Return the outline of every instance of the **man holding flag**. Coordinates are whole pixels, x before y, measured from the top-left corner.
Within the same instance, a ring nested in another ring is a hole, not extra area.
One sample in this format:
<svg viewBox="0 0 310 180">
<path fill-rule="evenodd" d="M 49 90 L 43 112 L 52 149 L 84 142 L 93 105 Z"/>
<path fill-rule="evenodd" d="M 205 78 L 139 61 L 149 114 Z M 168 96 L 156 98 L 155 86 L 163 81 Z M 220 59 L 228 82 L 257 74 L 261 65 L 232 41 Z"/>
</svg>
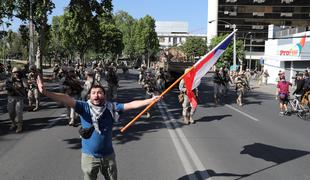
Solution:
<svg viewBox="0 0 310 180">
<path fill-rule="evenodd" d="M 183 94 L 184 98 L 182 103 L 182 107 L 183 109 L 182 113 L 184 120 L 184 124 L 193 124 L 194 122 L 193 116 L 196 110 L 196 106 L 194 106 L 191 104 L 187 94 L 187 88 L 186 90 L 184 79 L 182 79 L 179 85 L 179 89 L 182 94 Z M 195 101 L 198 96 L 198 88 L 195 88 L 194 91 L 195 91 L 194 96 L 194 100 L 195 98 Z M 191 69 L 187 68 L 185 71 L 185 73 Z"/>
</svg>

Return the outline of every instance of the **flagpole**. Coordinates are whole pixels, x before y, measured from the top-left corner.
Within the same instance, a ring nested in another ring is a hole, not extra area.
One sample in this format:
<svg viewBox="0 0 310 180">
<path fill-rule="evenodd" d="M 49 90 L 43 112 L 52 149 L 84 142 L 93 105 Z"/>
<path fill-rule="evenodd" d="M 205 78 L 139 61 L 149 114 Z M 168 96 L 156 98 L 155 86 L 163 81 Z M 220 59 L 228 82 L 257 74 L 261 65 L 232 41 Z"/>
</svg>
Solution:
<svg viewBox="0 0 310 180">
<path fill-rule="evenodd" d="M 165 94 L 170 90 L 180 81 L 195 67 L 193 66 L 180 77 L 171 85 L 164 91 L 160 94 L 158 98 L 156 99 L 150 104 L 141 112 L 133 119 L 127 124 L 123 127 L 122 127 L 120 131 L 122 132 L 122 133 L 126 131 L 126 129 L 130 126 L 136 121 L 149 109 Z"/>
</svg>

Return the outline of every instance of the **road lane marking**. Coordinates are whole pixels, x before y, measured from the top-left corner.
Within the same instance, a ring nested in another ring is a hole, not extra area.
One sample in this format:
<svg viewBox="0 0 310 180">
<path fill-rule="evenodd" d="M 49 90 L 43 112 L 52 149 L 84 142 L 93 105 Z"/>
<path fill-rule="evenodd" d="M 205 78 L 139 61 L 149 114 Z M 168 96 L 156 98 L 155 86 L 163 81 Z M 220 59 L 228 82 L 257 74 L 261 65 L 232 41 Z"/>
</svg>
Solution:
<svg viewBox="0 0 310 180">
<path fill-rule="evenodd" d="M 225 106 L 233 110 L 238 112 L 243 115 L 257 122 L 258 122 L 260 121 L 256 118 L 238 109 L 230 105 L 225 104 Z"/>
<path fill-rule="evenodd" d="M 210 175 L 207 172 L 205 167 L 200 160 L 197 154 L 189 142 L 182 129 L 181 129 L 176 121 L 176 120 L 170 112 L 166 111 L 162 114 L 163 109 L 167 110 L 167 107 L 164 101 L 162 99 L 162 101 L 158 103 L 158 105 L 162 115 L 164 116 L 164 113 L 168 116 L 167 117 L 168 121 L 165 121 L 166 125 L 170 123 L 174 128 L 177 134 L 177 137 L 176 135 L 178 141 L 181 141 L 184 146 L 187 153 L 196 167 L 196 170 L 194 171 L 189 172 L 191 173 L 186 172 L 187 174 L 188 175 L 195 173 L 197 170 L 200 175 L 201 176 L 196 178 L 200 179 L 201 178 L 211 179 Z M 172 129 L 167 126 L 168 130 L 172 131 L 175 135 L 175 133 Z M 172 139 L 177 139 L 172 137 L 174 136 L 171 136 Z M 189 176 L 187 176 L 190 178 L 193 176 Z M 175 148 L 178 149 L 178 147 Z"/>
<path fill-rule="evenodd" d="M 173 131 L 173 126 L 168 122 L 170 121 L 164 121 L 165 124 L 168 130 L 170 136 L 174 145 L 178 155 L 186 172 L 186 174 L 190 174 L 194 172 L 187 155 L 186 154 L 177 136 L 175 131 Z M 165 112 L 163 106 L 158 104 L 158 108 L 160 112 L 163 117 L 167 117 L 167 114 Z"/>
</svg>

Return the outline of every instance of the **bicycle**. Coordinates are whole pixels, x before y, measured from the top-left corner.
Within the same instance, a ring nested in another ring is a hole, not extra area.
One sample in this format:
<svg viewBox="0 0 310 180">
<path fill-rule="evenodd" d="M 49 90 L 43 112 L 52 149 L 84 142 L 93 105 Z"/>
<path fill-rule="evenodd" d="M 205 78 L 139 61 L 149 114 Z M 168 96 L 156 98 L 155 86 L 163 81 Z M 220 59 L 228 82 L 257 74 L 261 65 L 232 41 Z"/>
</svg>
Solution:
<svg viewBox="0 0 310 180">
<path fill-rule="evenodd" d="M 296 113 L 299 118 L 306 120 L 310 120 L 308 116 L 307 117 L 307 113 L 309 113 L 309 107 L 307 105 L 303 105 L 301 104 L 299 98 L 302 96 L 300 95 L 295 95 L 293 99 L 289 99 L 288 106 L 287 104 L 289 114 Z"/>
</svg>

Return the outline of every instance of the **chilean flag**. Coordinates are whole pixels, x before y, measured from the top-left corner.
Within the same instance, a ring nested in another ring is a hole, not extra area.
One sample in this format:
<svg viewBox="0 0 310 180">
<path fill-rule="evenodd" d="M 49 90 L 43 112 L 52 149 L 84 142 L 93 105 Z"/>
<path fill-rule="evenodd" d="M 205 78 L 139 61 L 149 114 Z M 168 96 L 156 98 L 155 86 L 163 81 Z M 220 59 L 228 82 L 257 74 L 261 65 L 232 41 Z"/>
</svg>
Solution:
<svg viewBox="0 0 310 180">
<path fill-rule="evenodd" d="M 187 94 L 188 97 L 193 108 L 197 107 L 197 101 L 194 94 L 192 90 L 196 88 L 197 88 L 201 81 L 201 79 L 211 68 L 216 62 L 223 53 L 231 41 L 233 37 L 234 33 L 238 30 L 236 30 L 229 35 L 211 51 L 200 59 L 199 61 L 195 63 L 191 69 L 184 77 L 184 81 Z"/>
</svg>

